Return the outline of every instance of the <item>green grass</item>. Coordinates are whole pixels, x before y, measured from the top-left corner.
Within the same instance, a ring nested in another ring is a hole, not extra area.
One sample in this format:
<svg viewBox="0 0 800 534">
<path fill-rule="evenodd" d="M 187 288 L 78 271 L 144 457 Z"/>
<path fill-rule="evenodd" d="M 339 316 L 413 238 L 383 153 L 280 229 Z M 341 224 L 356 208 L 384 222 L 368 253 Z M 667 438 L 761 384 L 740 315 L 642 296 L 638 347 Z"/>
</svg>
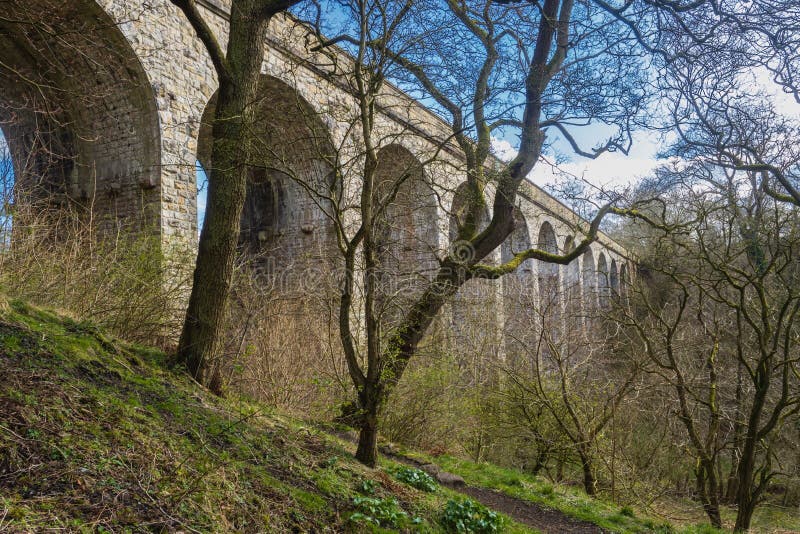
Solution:
<svg viewBox="0 0 800 534">
<path fill-rule="evenodd" d="M 287 417 L 266 406 L 234 398 L 220 399 L 200 388 L 185 375 L 167 370 L 163 353 L 114 339 L 93 325 L 0 297 L 0 532 L 32 532 L 47 528 L 78 532 L 133 532 L 156 531 L 218 532 L 388 532 L 442 532 L 446 504 L 462 495 L 441 487 L 429 493 L 395 477 L 408 469 L 383 457 L 379 469 L 371 470 L 352 460 L 353 445 L 303 421 Z M 581 490 L 559 486 L 513 470 L 444 456 L 435 459 L 444 469 L 461 475 L 469 484 L 491 488 L 594 523 L 613 533 L 658 532 L 712 533 L 701 515 L 691 517 L 696 524 L 675 529 L 636 510 L 589 498 Z M 755 524 L 759 532 L 800 531 L 800 520 L 793 512 L 764 507 L 757 512 Z M 532 530 L 503 517 L 503 532 L 514 534 Z"/>
<path fill-rule="evenodd" d="M 778 533 L 782 534 L 800 532 L 800 514 L 795 507 L 784 508 L 770 503 L 763 503 L 755 511 L 751 525 L 751 533 L 766 534 Z M 713 530 L 703 530 L 704 527 L 695 525 L 705 520 L 705 516 L 697 503 L 687 499 L 677 500 L 667 500 L 663 499 L 654 504 L 654 508 L 658 510 L 663 516 L 681 518 L 674 522 L 687 525 L 685 532 L 703 534 L 707 532 L 718 532 Z M 722 507 L 721 512 L 723 523 L 729 531 L 733 528 L 736 516 L 736 510 L 731 507 Z"/>
<path fill-rule="evenodd" d="M 400 467 L 384 459 L 379 470 L 369 469 L 352 460 L 352 446 L 303 422 L 283 416 L 262 405 L 210 395 L 185 376 L 165 369 L 163 353 L 114 340 L 93 326 L 18 302 L 0 299 L 0 524 L 0 532 L 24 532 L 58 529 L 74 532 L 138 532 L 182 530 L 188 532 L 384 532 L 399 529 L 408 532 L 442 532 L 441 516 L 447 501 L 458 495 L 446 489 L 428 494 L 396 480 L 391 474 Z M 371 509 L 386 515 L 376 524 L 365 519 Z M 507 520 L 507 533 L 532 532 Z"/>
<path fill-rule="evenodd" d="M 468 484 L 495 489 L 506 494 L 558 510 L 571 517 L 591 522 L 611 532 L 623 533 L 666 532 L 681 534 L 712 534 L 724 532 L 711 527 L 698 504 L 689 502 L 665 501 L 656 506 L 659 514 L 642 512 L 629 506 L 619 506 L 599 498 L 590 498 L 582 489 L 554 484 L 546 480 L 516 470 L 503 468 L 492 464 L 475 462 L 446 455 L 433 458 L 425 454 L 405 451 L 407 455 L 420 461 L 436 463 L 446 470 L 461 475 Z M 800 532 L 800 515 L 793 509 L 785 509 L 764 504 L 756 510 L 751 531 L 755 533 L 777 533 Z M 731 530 L 735 521 L 735 510 L 725 506 L 722 510 L 723 522 Z M 675 518 L 667 520 L 660 517 Z"/>
<path fill-rule="evenodd" d="M 560 511 L 573 518 L 591 522 L 607 530 L 624 534 L 646 532 L 673 532 L 672 527 L 663 521 L 640 516 L 635 513 L 631 516 L 629 507 L 625 508 L 590 497 L 580 490 L 564 486 L 555 485 L 542 479 L 513 470 L 486 463 L 478 463 L 445 455 L 437 457 L 434 461 L 444 469 L 462 476 L 468 484 L 495 489 L 509 495 Z M 432 460 L 417 453 L 411 453 L 410 456 L 426 461 Z"/>
<path fill-rule="evenodd" d="M 619 506 L 599 498 L 592 498 L 580 489 L 553 484 L 543 479 L 514 470 L 486 463 L 480 463 L 445 455 L 433 459 L 422 454 L 411 452 L 409 456 L 421 461 L 433 461 L 446 470 L 461 475 L 468 484 L 494 489 L 511 496 L 532 502 L 542 506 L 560 511 L 568 516 L 593 523 L 608 531 L 623 534 L 645 533 L 649 532 L 660 533 L 710 534 L 717 531 L 709 526 L 702 524 L 704 518 L 698 518 L 699 524 L 682 526 L 677 528 L 663 519 L 654 518 L 635 510 L 628 506 Z"/>
</svg>

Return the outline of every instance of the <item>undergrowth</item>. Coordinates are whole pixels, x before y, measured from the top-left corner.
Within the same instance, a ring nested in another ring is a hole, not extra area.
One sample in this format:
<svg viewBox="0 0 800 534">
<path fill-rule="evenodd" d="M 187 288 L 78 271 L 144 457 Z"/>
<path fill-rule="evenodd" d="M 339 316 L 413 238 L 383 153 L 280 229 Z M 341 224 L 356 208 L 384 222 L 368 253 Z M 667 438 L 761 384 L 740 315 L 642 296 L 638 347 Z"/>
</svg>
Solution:
<svg viewBox="0 0 800 534">
<path fill-rule="evenodd" d="M 435 479 L 425 472 L 411 467 L 402 466 L 392 471 L 393 476 L 398 480 L 418 489 L 427 492 L 433 492 L 437 491 L 439 486 Z"/>
<path fill-rule="evenodd" d="M 280 414 L 266 406 L 234 398 L 222 399 L 207 393 L 185 375 L 167 370 L 162 352 L 121 342 L 94 325 L 0 297 L 0 532 L 36 532 L 48 529 L 76 532 L 389 532 L 528 532 L 532 531 L 434 482 L 426 473 L 382 458 L 379 469 L 368 469 L 352 459 L 353 445 L 304 422 Z M 461 475 L 469 484 L 491 488 L 592 522 L 609 532 L 674 532 L 672 527 L 629 508 L 591 499 L 577 490 L 556 486 L 520 472 L 445 456 L 434 459 L 443 469 Z M 679 532 L 706 532 L 700 525 Z"/>
<path fill-rule="evenodd" d="M 491 534 L 496 533 L 501 531 L 503 527 L 503 520 L 498 514 L 489 510 L 485 507 L 476 503 L 470 499 L 449 500 L 442 516 L 442 522 L 448 532 L 460 533 Z"/>
<path fill-rule="evenodd" d="M 447 489 L 428 494 L 391 477 L 399 465 L 382 460 L 382 469 L 371 470 L 354 461 L 349 445 L 301 421 L 285 417 L 262 405 L 211 396 L 184 375 L 166 370 L 163 353 L 121 342 L 91 324 L 66 318 L 19 302 L 0 299 L 0 532 L 35 532 L 51 529 L 72 532 L 353 532 L 397 530 L 412 532 L 442 532 L 441 513 L 454 494 Z M 510 522 L 508 532 L 530 532 Z"/>
</svg>

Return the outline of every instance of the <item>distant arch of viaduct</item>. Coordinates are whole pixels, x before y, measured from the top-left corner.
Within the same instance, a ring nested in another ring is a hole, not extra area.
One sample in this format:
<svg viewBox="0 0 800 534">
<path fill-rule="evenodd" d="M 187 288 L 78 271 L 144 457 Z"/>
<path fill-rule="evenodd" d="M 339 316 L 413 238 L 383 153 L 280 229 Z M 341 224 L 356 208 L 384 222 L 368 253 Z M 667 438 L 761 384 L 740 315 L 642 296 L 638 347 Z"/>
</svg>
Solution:
<svg viewBox="0 0 800 534">
<path fill-rule="evenodd" d="M 46 197 L 47 206 L 58 208 L 69 203 L 91 207 L 95 217 L 113 225 L 121 222 L 158 231 L 164 244 L 197 239 L 197 204 L 196 161 L 209 166 L 208 118 L 213 108 L 216 79 L 210 60 L 182 14 L 166 0 L 0 0 L 4 16 L 0 17 L 0 122 L 12 155 L 18 189 L 17 199 Z M 243 247 L 281 249 L 271 260 L 289 269 L 303 263 L 299 255 L 324 254 L 332 239 L 324 213 L 288 175 L 299 176 L 308 183 L 322 183 L 330 178 L 330 163 L 321 153 L 347 145 L 354 106 L 344 80 L 329 71 L 331 62 L 305 51 L 304 28 L 284 18 L 273 23 L 263 73 L 259 119 L 266 126 L 259 139 L 281 164 L 253 178 L 242 231 Z M 388 176 L 412 167 L 416 174 L 400 194 L 414 195 L 416 209 L 395 214 L 397 228 L 387 229 L 387 236 L 403 250 L 391 259 L 399 266 L 411 256 L 418 265 L 435 261 L 435 254 L 448 248 L 452 224 L 450 206 L 459 202 L 460 158 L 456 149 L 446 148 L 434 162 L 431 157 L 449 129 L 442 119 L 390 86 L 380 104 L 378 126 L 381 137 L 389 140 L 381 151 L 379 172 Z M 504 323 L 514 322 L 516 296 L 527 292 L 541 296 L 555 290 L 585 304 L 598 305 L 631 278 L 632 266 L 623 249 L 603 234 L 579 260 L 563 267 L 529 261 L 518 272 L 476 292 Z M 517 250 L 536 245 L 553 252 L 568 251 L 581 237 L 579 229 L 587 226 L 575 213 L 534 185 L 526 182 L 520 189 L 516 230 L 492 260 L 501 261 Z M 199 0 L 207 20 L 225 42 L 228 7 L 224 0 Z M 458 316 L 458 297 L 452 315 Z"/>
</svg>

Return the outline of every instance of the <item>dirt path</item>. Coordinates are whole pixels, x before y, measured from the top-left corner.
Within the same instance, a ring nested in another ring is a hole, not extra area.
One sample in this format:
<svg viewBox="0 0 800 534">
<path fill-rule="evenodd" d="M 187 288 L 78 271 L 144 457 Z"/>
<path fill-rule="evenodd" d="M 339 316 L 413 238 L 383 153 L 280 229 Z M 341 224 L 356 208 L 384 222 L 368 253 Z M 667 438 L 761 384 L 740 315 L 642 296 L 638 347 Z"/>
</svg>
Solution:
<svg viewBox="0 0 800 534">
<path fill-rule="evenodd" d="M 601 528 L 594 524 L 572 518 L 558 511 L 540 506 L 534 503 L 506 495 L 497 491 L 473 486 L 448 486 L 452 489 L 465 494 L 489 508 L 503 513 L 520 523 L 530 526 L 548 534 L 562 533 L 599 534 L 604 532 Z"/>
<path fill-rule="evenodd" d="M 495 490 L 474 486 L 458 484 L 442 484 L 453 490 L 464 494 L 479 502 L 492 510 L 500 512 L 512 518 L 518 522 L 534 528 L 548 534 L 565 534 L 569 533 L 584 534 L 602 534 L 606 532 L 593 523 L 572 518 L 559 511 L 541 506 L 532 502 L 507 495 Z M 419 468 L 422 464 L 416 460 L 397 454 L 383 452 L 385 454 L 400 462 Z"/>
</svg>

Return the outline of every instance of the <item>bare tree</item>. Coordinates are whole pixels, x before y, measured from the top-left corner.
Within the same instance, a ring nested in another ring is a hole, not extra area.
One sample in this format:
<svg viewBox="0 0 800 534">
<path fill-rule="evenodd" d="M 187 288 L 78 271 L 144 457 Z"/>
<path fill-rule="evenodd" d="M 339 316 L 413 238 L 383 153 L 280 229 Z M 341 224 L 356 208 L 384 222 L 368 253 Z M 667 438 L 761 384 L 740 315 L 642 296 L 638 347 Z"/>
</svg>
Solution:
<svg viewBox="0 0 800 534">
<path fill-rule="evenodd" d="M 722 170 L 698 165 L 673 172 L 665 171 L 658 178 L 668 201 L 649 215 L 637 214 L 654 232 L 648 240 L 655 254 L 645 262 L 662 282 L 657 291 L 644 291 L 638 300 L 642 313 L 629 315 L 628 321 L 655 367 L 655 372 L 672 391 L 677 418 L 682 422 L 697 460 L 695 475 L 702 504 L 713 524 L 720 525 L 719 506 L 723 493 L 720 464 L 723 450 L 731 449 L 735 459 L 736 531 L 748 531 L 753 512 L 779 471 L 774 464 L 783 427 L 800 409 L 800 384 L 797 366 L 797 333 L 800 302 L 797 280 L 797 209 L 771 197 L 754 173 L 740 172 L 725 175 Z"/>
<path fill-rule="evenodd" d="M 525 2 L 472 2 L 454 1 L 393 4 L 377 1 L 349 2 L 342 30 L 329 39 L 322 38 L 318 51 L 337 43 L 348 45 L 356 58 L 351 76 L 359 114 L 358 133 L 363 146 L 363 178 L 355 230 L 346 223 L 337 224 L 337 241 L 345 261 L 345 281 L 339 314 L 340 332 L 350 375 L 357 390 L 361 431 L 357 456 L 364 463 L 374 466 L 380 411 L 442 306 L 470 279 L 503 277 L 530 259 L 565 264 L 579 257 L 595 238 L 602 218 L 613 208 L 602 206 L 574 248 L 564 255 L 534 247 L 518 252 L 501 265 L 489 265 L 486 259 L 513 231 L 517 191 L 546 149 L 546 139 L 559 137 L 579 155 L 594 157 L 609 151 L 628 151 L 631 130 L 645 120 L 642 112 L 649 102 L 647 67 L 668 65 L 697 51 L 723 51 L 729 38 L 742 45 L 740 56 L 773 67 L 779 82 L 790 88 L 792 68 L 777 10 L 761 13 L 762 25 L 747 11 L 728 11 L 711 3 L 627 2 L 617 7 L 602 1 L 575 3 L 570 0 L 548 0 L 541 5 Z M 415 95 L 429 100 L 450 122 L 453 142 L 465 159 L 464 202 L 453 211 L 456 225 L 451 253 L 439 257 L 437 267 L 389 330 L 380 326 L 379 256 L 382 212 L 392 203 L 397 187 L 382 193 L 374 121 L 378 91 L 387 76 Z M 202 235 L 195 287 L 180 350 L 196 376 L 203 373 L 203 361 L 213 353 L 218 311 L 224 304 L 245 188 L 242 158 L 233 158 L 236 180 L 211 180 L 209 216 Z M 189 3 L 179 2 L 209 49 L 223 84 L 231 82 L 228 62 L 245 62 L 254 76 L 256 61 L 246 55 L 264 53 L 237 43 L 241 27 L 263 31 L 269 15 L 290 4 L 242 1 L 241 20 L 233 19 L 227 60 Z M 240 114 L 223 112 L 228 105 L 217 105 L 217 117 L 237 120 L 215 121 L 215 139 L 232 138 L 218 145 L 248 150 L 250 145 L 241 143 Z M 518 154 L 505 165 L 491 157 L 492 135 L 519 135 Z M 583 148 L 576 133 L 581 126 L 604 124 L 612 134 L 590 149 Z M 362 316 L 367 330 L 363 359 L 359 354 L 351 320 Z M 363 313 L 356 314 L 356 259 L 364 270 Z M 232 108 L 247 111 L 240 94 L 229 90 Z M 757 39 L 768 41 L 767 51 L 751 46 Z M 212 155 L 216 166 L 230 155 Z M 326 30 L 324 14 L 318 15 L 321 30 Z M 255 91 L 255 81 L 248 79 L 247 91 Z M 328 197 L 336 204 L 335 190 Z M 386 65 L 398 67 L 389 74 Z"/>
<path fill-rule="evenodd" d="M 673 64 L 664 74 L 662 84 L 665 104 L 670 116 L 670 123 L 678 139 L 667 149 L 667 154 L 683 159 L 702 162 L 705 169 L 719 169 L 720 173 L 708 173 L 705 182 L 724 191 L 732 180 L 731 175 L 743 172 L 760 173 L 758 180 L 764 193 L 779 201 L 800 206 L 800 152 L 795 141 L 800 133 L 800 123 L 797 117 L 779 108 L 780 104 L 758 83 L 756 67 L 749 71 L 739 66 L 726 63 L 724 56 L 715 63 L 711 57 L 696 64 Z"/>
<path fill-rule="evenodd" d="M 340 42 L 351 46 L 356 60 L 353 75 L 360 114 L 360 138 L 364 145 L 363 183 L 358 211 L 360 223 L 352 234 L 340 233 L 340 246 L 345 258 L 346 284 L 341 300 L 340 331 L 350 373 L 357 390 L 361 432 L 356 458 L 371 466 L 377 459 L 376 444 L 381 410 L 441 307 L 469 280 L 479 278 L 495 279 L 514 271 L 522 262 L 532 259 L 565 264 L 580 256 L 596 237 L 600 222 L 611 206 L 601 207 L 592 223 L 583 228 L 584 236 L 566 255 L 536 247 L 518 251 L 506 262 L 496 267 L 482 261 L 513 232 L 517 189 L 540 157 L 548 128 L 560 132 L 585 155 L 595 156 L 609 150 L 626 150 L 627 129 L 644 100 L 632 80 L 639 71 L 631 63 L 615 62 L 620 82 L 598 86 L 587 73 L 598 51 L 627 50 L 624 37 L 612 32 L 593 33 L 591 18 L 603 15 L 595 10 L 577 9 L 578 20 L 573 20 L 573 2 L 547 2 L 543 12 L 534 7 L 512 8 L 491 4 L 409 2 L 394 11 L 381 2 L 355 2 L 350 5 L 356 24 L 332 39 L 322 39 L 319 50 Z M 404 180 L 400 179 L 383 194 L 376 179 L 379 163 L 373 126 L 377 90 L 386 75 L 385 65 L 395 66 L 392 73 L 399 82 L 432 99 L 450 120 L 453 142 L 464 156 L 466 180 L 461 205 L 454 208 L 455 230 L 449 252 L 438 259 L 438 264 L 389 329 L 382 329 L 377 311 L 379 287 L 370 285 L 379 279 L 377 227 Z M 581 151 L 569 131 L 571 122 L 584 123 L 602 119 L 619 131 L 594 151 Z M 356 283 L 356 257 L 363 254 L 365 273 L 363 315 L 366 326 L 366 358 L 360 360 L 351 323 Z M 510 163 L 498 166 L 491 154 L 491 136 L 502 128 L 513 128 L 520 132 L 520 151 Z M 492 217 L 486 220 L 489 188 L 494 190 Z M 583 107 L 592 99 L 607 99 L 599 109 Z M 467 51 L 462 60 L 451 55 L 454 46 Z M 582 73 L 577 79 L 570 78 L 573 67 Z"/>
<path fill-rule="evenodd" d="M 521 425 L 527 419 L 538 427 L 542 423 L 536 417 L 530 418 L 539 408 L 549 415 L 550 425 L 558 429 L 568 443 L 580 466 L 585 491 L 592 496 L 597 495 L 597 467 L 601 436 L 628 398 L 635 395 L 640 385 L 645 366 L 636 353 L 620 350 L 616 334 L 600 327 L 601 322 L 612 317 L 625 308 L 622 299 L 616 298 L 613 307 L 594 309 L 585 314 L 574 310 L 562 319 L 569 335 L 554 336 L 554 329 L 542 328 L 534 323 L 528 327 L 538 335 L 529 342 L 519 343 L 525 352 L 515 362 L 504 367 L 509 408 L 526 416 L 519 421 Z M 555 297 L 544 304 L 536 307 L 538 316 L 546 316 L 548 306 L 559 306 L 559 297 Z M 586 321 L 591 315 L 593 322 Z"/>
</svg>

